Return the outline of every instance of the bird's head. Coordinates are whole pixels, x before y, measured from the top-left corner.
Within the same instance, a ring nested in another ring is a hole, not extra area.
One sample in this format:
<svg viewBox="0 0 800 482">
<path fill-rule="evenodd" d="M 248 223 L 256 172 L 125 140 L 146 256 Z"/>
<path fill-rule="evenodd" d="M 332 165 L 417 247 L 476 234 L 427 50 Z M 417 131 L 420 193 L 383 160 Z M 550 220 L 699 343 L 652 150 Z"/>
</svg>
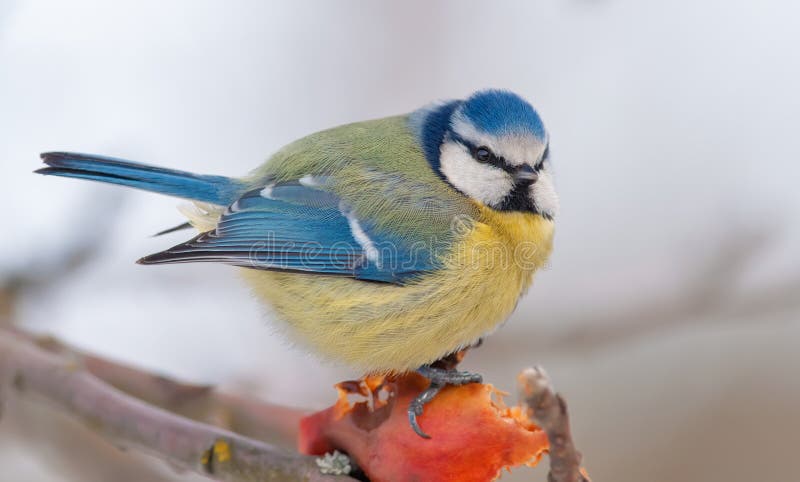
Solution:
<svg viewBox="0 0 800 482">
<path fill-rule="evenodd" d="M 539 115 L 530 104 L 516 94 L 501 90 L 484 90 L 476 93 L 467 99 L 435 104 L 414 112 L 411 117 L 411 124 L 417 134 L 426 156 L 433 169 L 454 188 L 475 200 L 496 210 L 534 212 L 552 220 L 558 210 L 558 199 L 554 189 L 549 160 L 549 138 Z"/>
</svg>

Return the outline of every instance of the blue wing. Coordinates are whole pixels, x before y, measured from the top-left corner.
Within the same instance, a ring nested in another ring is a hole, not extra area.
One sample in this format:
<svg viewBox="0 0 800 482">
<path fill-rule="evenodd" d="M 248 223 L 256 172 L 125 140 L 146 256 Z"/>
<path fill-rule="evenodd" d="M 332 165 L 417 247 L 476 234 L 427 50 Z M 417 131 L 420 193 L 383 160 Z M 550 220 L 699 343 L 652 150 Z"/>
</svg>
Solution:
<svg viewBox="0 0 800 482">
<path fill-rule="evenodd" d="M 208 261 L 225 263 L 255 269 L 280 270 L 346 276 L 364 280 L 403 284 L 426 272 L 436 269 L 438 265 L 432 249 L 423 242 L 416 243 L 399 233 L 394 233 L 366 219 L 358 219 L 347 204 L 337 196 L 324 188 L 320 178 L 316 178 L 314 185 L 297 181 L 269 184 L 247 192 L 231 205 L 221 218 L 216 229 L 201 234 L 189 241 L 159 253 L 142 258 L 139 263 L 152 264 Z"/>
</svg>

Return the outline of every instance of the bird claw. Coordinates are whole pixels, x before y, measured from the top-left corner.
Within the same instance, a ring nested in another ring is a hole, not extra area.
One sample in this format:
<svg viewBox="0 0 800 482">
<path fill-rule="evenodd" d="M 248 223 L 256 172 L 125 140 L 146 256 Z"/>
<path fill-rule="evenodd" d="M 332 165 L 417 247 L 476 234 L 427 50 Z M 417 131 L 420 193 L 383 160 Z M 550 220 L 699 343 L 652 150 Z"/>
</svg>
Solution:
<svg viewBox="0 0 800 482">
<path fill-rule="evenodd" d="M 423 431 L 419 425 L 417 420 L 417 416 L 422 414 L 422 408 L 421 404 L 416 406 L 409 406 L 408 412 L 409 422 L 412 428 L 416 434 L 425 439 L 430 439 L 431 437 Z"/>
<path fill-rule="evenodd" d="M 437 368 L 426 365 L 419 368 L 417 372 L 430 380 L 430 385 L 414 399 L 410 403 L 408 409 L 408 416 L 411 427 L 419 436 L 426 439 L 432 438 L 422 430 L 418 422 L 417 417 L 422 415 L 425 405 L 431 401 L 438 393 L 443 388 L 448 385 L 452 385 L 457 386 L 472 383 L 482 383 L 482 375 L 449 369 Z"/>
</svg>

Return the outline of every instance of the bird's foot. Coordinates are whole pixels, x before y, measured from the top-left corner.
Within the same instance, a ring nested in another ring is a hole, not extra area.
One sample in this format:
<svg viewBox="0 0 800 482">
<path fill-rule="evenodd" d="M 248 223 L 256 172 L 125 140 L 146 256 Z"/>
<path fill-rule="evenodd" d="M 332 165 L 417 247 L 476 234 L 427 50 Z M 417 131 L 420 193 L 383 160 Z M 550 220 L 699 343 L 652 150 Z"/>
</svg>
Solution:
<svg viewBox="0 0 800 482">
<path fill-rule="evenodd" d="M 472 383 L 482 383 L 482 375 L 451 369 L 439 368 L 428 365 L 419 368 L 417 372 L 430 380 L 430 385 L 411 402 L 408 409 L 408 415 L 410 424 L 412 428 L 420 437 L 428 439 L 432 438 L 424 432 L 418 424 L 417 417 L 422 415 L 424 406 L 432 400 L 441 389 L 448 385 L 452 385 L 457 386 Z"/>
</svg>

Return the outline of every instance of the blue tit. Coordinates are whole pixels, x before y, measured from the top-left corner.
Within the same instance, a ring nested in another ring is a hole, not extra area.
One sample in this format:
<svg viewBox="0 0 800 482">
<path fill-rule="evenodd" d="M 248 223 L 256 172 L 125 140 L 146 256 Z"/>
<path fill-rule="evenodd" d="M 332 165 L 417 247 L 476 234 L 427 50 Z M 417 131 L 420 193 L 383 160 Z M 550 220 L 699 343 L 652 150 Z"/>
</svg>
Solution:
<svg viewBox="0 0 800 482">
<path fill-rule="evenodd" d="M 102 156 L 60 152 L 42 154 L 46 166 L 37 173 L 99 181 L 152 191 L 195 201 L 184 213 L 200 233 L 188 241 L 138 260 L 141 265 L 211 261 L 238 266 L 257 297 L 270 306 L 289 338 L 322 356 L 354 366 L 368 373 L 398 373 L 417 370 L 431 380 L 431 387 L 408 408 L 413 428 L 424 436 L 416 421 L 424 405 L 443 385 L 479 382 L 481 377 L 434 363 L 472 345 L 497 328 L 510 314 L 551 252 L 555 217 L 558 208 L 549 159 L 549 136 L 537 111 L 517 94 L 500 90 L 483 90 L 466 99 L 434 103 L 407 114 L 345 125 L 312 134 L 285 146 L 248 175 L 238 178 L 194 174 Z"/>
</svg>

